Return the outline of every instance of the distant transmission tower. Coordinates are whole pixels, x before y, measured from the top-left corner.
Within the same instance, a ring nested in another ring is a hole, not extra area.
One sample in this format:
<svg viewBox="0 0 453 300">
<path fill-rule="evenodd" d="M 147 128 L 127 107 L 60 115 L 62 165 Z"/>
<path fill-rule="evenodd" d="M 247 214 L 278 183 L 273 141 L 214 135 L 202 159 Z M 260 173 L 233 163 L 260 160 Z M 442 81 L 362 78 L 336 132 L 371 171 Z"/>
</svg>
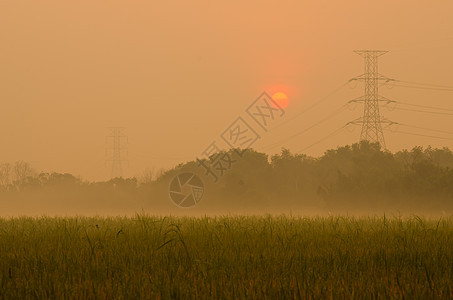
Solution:
<svg viewBox="0 0 453 300">
<path fill-rule="evenodd" d="M 360 140 L 365 140 L 375 143 L 375 142 L 379 143 L 381 147 L 386 148 L 384 136 L 383 134 L 382 123 L 387 123 L 391 124 L 393 123 L 380 117 L 379 102 L 384 101 L 389 102 L 390 100 L 384 97 L 379 96 L 378 89 L 378 84 L 380 80 L 392 80 L 378 73 L 378 57 L 388 52 L 389 51 L 369 50 L 358 50 L 353 52 L 355 52 L 364 58 L 364 74 L 354 78 L 351 80 L 363 80 L 364 82 L 365 95 L 351 101 L 354 102 L 364 102 L 364 108 L 363 115 L 364 116 L 350 123 L 357 124 L 362 124 Z"/>
<path fill-rule="evenodd" d="M 123 134 L 125 127 L 109 127 L 110 135 L 107 136 L 107 139 L 110 144 L 106 151 L 111 153 L 111 157 L 105 162 L 110 162 L 112 167 L 111 172 L 111 177 L 114 178 L 123 176 L 123 162 L 126 162 L 128 160 L 123 159 L 122 153 L 127 149 L 123 146 L 125 141 L 127 143 L 127 136 Z"/>
</svg>

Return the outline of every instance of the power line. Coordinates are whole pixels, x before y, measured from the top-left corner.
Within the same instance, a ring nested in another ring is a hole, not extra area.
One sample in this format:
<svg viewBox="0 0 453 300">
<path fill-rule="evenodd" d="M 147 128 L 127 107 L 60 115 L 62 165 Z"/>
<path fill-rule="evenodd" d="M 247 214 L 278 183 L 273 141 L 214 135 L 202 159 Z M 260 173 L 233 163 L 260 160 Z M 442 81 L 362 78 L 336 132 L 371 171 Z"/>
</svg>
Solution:
<svg viewBox="0 0 453 300">
<path fill-rule="evenodd" d="M 432 109 L 434 109 L 446 111 L 452 111 L 453 113 L 453 109 L 444 108 L 431 106 L 421 105 L 414 104 L 406 102 L 396 101 L 391 101 L 388 103 L 393 103 L 405 105 L 409 106 L 425 108 Z"/>
<path fill-rule="evenodd" d="M 399 52 L 404 50 L 404 52 L 410 51 L 416 49 L 426 49 L 426 45 L 429 45 L 430 48 L 434 48 L 439 47 L 434 43 L 439 42 L 448 41 L 452 39 L 453 39 L 453 35 L 449 37 L 445 37 L 438 39 L 433 39 L 428 41 L 426 40 L 421 42 L 419 41 L 411 43 L 400 44 L 400 46 L 399 47 L 393 48 L 392 52 Z"/>
<path fill-rule="evenodd" d="M 395 107 L 394 109 L 406 111 L 410 111 L 414 112 L 425 113 L 441 115 L 453 115 L 453 113 L 443 112 L 430 111 L 420 110 L 413 109 L 401 108 Z"/>
<path fill-rule="evenodd" d="M 351 80 L 349 80 L 341 85 L 325 96 L 320 99 L 310 106 L 304 110 L 298 113 L 291 118 L 289 119 L 287 119 L 281 123 L 275 126 L 271 129 L 269 131 L 277 129 L 291 121 L 297 118 L 301 115 L 309 111 L 325 101 L 326 100 L 346 86 Z"/>
<path fill-rule="evenodd" d="M 444 85 L 430 84 L 417 82 L 409 81 L 405 81 L 393 79 L 392 81 L 404 83 L 408 84 L 417 85 L 426 86 L 442 88 L 453 89 L 453 86 Z"/>
<path fill-rule="evenodd" d="M 390 125 L 397 124 L 407 127 L 423 130 L 447 134 L 453 134 L 453 132 L 441 130 L 426 128 L 413 125 L 395 123 L 381 118 L 379 111 L 379 103 L 385 101 L 391 103 L 422 109 L 414 109 L 402 107 L 395 107 L 395 109 L 406 111 L 443 115 L 453 115 L 453 109 L 424 105 L 413 104 L 406 102 L 389 100 L 379 96 L 378 91 L 379 86 L 378 81 L 385 81 L 384 85 L 391 87 L 402 87 L 428 90 L 449 91 L 453 91 L 453 86 L 417 82 L 391 79 L 378 73 L 378 57 L 386 53 L 388 51 L 366 50 L 354 51 L 363 57 L 365 62 L 365 72 L 361 75 L 354 78 L 343 84 L 321 99 L 306 109 L 298 113 L 294 116 L 275 126 L 272 130 L 276 129 L 290 122 L 319 105 L 340 90 L 350 82 L 354 80 L 363 80 L 365 84 L 365 95 L 352 101 L 365 103 L 363 117 L 351 122 L 336 130 L 300 151 L 304 151 L 341 132 L 350 123 L 357 124 L 362 123 L 362 130 L 360 139 L 378 143 L 385 148 L 385 142 L 381 123 L 386 122 Z M 339 108 L 331 114 L 308 127 L 286 138 L 263 147 L 264 150 L 275 148 L 323 123 L 335 116 L 344 110 L 347 106 L 347 104 Z M 397 133 L 441 139 L 452 140 L 453 138 L 448 138 L 431 135 L 400 131 L 392 131 Z"/>
<path fill-rule="evenodd" d="M 341 131 L 348 125 L 345 125 L 332 132 L 326 136 L 322 138 L 314 143 L 298 151 L 299 152 L 301 152 L 306 150 L 318 144 L 331 137 L 337 135 Z"/>
<path fill-rule="evenodd" d="M 441 139 L 446 140 L 453 140 L 453 138 L 449 138 L 436 136 L 430 135 L 420 134 L 408 132 L 402 131 L 394 131 L 386 129 L 384 130 L 389 131 L 394 133 L 398 133 L 410 135 L 426 137 Z"/>
<path fill-rule="evenodd" d="M 310 126 L 296 133 L 291 136 L 279 141 L 275 142 L 264 147 L 263 146 L 263 150 L 266 150 L 271 149 L 283 144 L 292 139 L 306 132 L 324 122 L 339 114 L 341 112 L 347 107 L 347 103 L 336 110 L 331 114 L 317 122 Z"/>
<path fill-rule="evenodd" d="M 382 84 L 384 85 L 392 87 L 398 87 L 411 88 L 427 90 L 432 90 L 445 91 L 449 91 L 453 92 L 453 88 L 438 88 L 434 87 L 416 86 L 407 85 L 397 84 L 393 84 L 389 85 L 387 81 L 386 83 Z"/>
<path fill-rule="evenodd" d="M 405 124 L 398 123 L 398 125 L 405 126 L 405 127 L 409 127 L 417 129 L 421 129 L 423 130 L 436 132 L 448 134 L 453 134 L 453 131 L 448 131 L 433 129 L 422 127 L 417 126 L 413 125 Z"/>
</svg>

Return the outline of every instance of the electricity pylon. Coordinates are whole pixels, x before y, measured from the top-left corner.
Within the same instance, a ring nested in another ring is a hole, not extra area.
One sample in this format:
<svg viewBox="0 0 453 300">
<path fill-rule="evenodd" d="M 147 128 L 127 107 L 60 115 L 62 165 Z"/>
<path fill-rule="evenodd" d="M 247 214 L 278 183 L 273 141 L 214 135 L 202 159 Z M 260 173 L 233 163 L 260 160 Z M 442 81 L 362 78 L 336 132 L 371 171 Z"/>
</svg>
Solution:
<svg viewBox="0 0 453 300">
<path fill-rule="evenodd" d="M 112 157 L 105 162 L 110 162 L 112 167 L 111 172 L 111 177 L 114 178 L 123 176 L 123 162 L 126 162 L 128 160 L 123 159 L 122 152 L 127 149 L 123 146 L 125 140 L 127 143 L 127 136 L 123 134 L 125 127 L 109 127 L 110 135 L 106 137 L 108 141 L 111 140 L 111 145 L 107 148 L 107 152 L 112 152 Z"/>
<path fill-rule="evenodd" d="M 364 73 L 361 75 L 351 79 L 352 80 L 360 80 L 364 81 L 365 94 L 362 96 L 351 101 L 352 102 L 364 102 L 364 107 L 363 116 L 360 118 L 351 122 L 353 124 L 362 124 L 360 140 L 364 140 L 379 144 L 381 147 L 386 148 L 382 127 L 382 123 L 392 124 L 392 122 L 380 117 L 379 105 L 379 101 L 392 102 L 392 101 L 384 97 L 379 96 L 378 89 L 379 81 L 384 80 L 389 81 L 391 79 L 378 73 L 378 57 L 388 52 L 389 51 L 371 50 L 358 50 L 353 52 L 355 52 L 364 58 Z"/>
</svg>

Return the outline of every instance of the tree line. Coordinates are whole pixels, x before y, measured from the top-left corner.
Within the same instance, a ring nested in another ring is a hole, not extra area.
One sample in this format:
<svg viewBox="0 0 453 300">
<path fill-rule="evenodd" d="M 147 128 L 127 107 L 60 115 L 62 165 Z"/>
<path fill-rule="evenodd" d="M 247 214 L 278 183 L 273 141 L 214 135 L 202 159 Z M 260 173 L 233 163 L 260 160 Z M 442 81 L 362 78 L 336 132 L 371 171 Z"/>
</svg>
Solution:
<svg viewBox="0 0 453 300">
<path fill-rule="evenodd" d="M 447 210 L 453 208 L 453 153 L 447 148 L 416 147 L 394 153 L 381 149 L 378 144 L 363 142 L 328 150 L 319 157 L 313 157 L 303 154 L 292 153 L 287 149 L 282 149 L 280 153 L 272 156 L 250 149 L 239 155 L 236 148 L 220 154 L 231 157 L 230 168 L 225 169 L 221 177 L 216 181 L 200 165 L 200 161 L 195 160 L 183 163 L 171 169 L 154 173 L 149 171 L 138 178 L 116 178 L 101 182 L 89 182 L 68 174 L 36 172 L 29 163 L 22 162 L 0 164 L 0 200 L 5 201 L 12 201 L 25 195 L 30 198 L 48 199 L 53 197 L 57 201 L 107 201 L 113 200 L 146 204 L 155 208 L 171 206 L 168 195 L 168 185 L 172 178 L 181 172 L 192 172 L 198 174 L 205 186 L 205 193 L 202 206 L 215 208 L 256 207 L 294 207 L 310 205 L 329 209 L 356 208 L 369 208 L 373 209 L 414 207 L 422 209 L 442 209 Z"/>
</svg>

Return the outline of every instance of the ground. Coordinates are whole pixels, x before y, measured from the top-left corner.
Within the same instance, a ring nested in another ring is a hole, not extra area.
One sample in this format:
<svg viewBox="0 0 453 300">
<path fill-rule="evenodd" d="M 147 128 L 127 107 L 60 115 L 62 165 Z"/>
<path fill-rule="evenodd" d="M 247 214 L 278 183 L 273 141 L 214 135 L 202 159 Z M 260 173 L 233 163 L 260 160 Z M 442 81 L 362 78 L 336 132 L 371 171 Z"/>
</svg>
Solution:
<svg viewBox="0 0 453 300">
<path fill-rule="evenodd" d="M 453 297 L 453 217 L 426 219 L 419 217 L 344 217 L 340 216 L 320 217 L 268 216 L 225 216 L 192 218 L 137 215 L 133 217 L 84 217 L 62 218 L 53 217 L 0 219 L 0 298 L 12 299 L 41 298 L 111 299 L 202 298 L 300 299 L 339 298 L 413 298 L 428 299 Z"/>
</svg>

